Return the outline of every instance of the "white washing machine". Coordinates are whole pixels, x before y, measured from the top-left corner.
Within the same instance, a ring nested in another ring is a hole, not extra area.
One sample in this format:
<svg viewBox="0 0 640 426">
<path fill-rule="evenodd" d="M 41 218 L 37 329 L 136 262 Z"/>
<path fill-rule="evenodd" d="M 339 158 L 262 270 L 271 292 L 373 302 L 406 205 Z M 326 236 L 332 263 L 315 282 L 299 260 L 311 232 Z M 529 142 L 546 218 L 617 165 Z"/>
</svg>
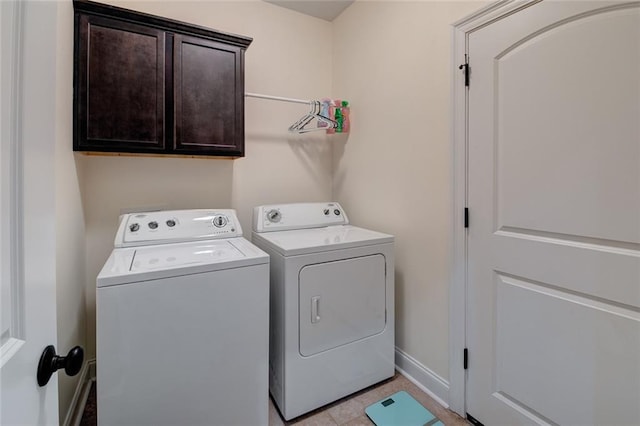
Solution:
<svg viewBox="0 0 640 426">
<path fill-rule="evenodd" d="M 181 210 L 122 215 L 113 251 L 97 278 L 97 404 L 98 424 L 102 426 L 135 425 L 268 425 L 268 338 L 269 256 L 244 238 L 234 210 Z"/>
<path fill-rule="evenodd" d="M 338 203 L 306 203 L 261 206 L 254 208 L 252 241 L 271 256 L 270 293 L 270 391 L 284 418 L 288 420 L 393 376 L 394 372 L 394 273 L 393 236 L 349 225 L 346 214 Z"/>
</svg>

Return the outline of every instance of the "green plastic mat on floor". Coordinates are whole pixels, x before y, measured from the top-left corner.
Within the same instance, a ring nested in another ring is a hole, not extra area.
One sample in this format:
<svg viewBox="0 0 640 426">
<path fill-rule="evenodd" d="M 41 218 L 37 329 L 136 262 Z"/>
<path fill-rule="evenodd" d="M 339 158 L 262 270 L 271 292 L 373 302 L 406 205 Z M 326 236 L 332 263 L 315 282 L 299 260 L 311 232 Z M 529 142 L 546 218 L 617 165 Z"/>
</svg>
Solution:
<svg viewBox="0 0 640 426">
<path fill-rule="evenodd" d="M 405 391 L 400 391 L 369 406 L 364 410 L 368 417 L 374 422 L 376 426 L 444 426 L 440 420 Z"/>
</svg>

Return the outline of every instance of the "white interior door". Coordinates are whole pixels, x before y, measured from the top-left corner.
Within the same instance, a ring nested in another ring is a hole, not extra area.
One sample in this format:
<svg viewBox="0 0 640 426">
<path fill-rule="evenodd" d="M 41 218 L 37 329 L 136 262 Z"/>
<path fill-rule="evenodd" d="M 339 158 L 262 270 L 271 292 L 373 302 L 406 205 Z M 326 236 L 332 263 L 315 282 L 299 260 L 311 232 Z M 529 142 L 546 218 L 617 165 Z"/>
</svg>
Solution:
<svg viewBox="0 0 640 426">
<path fill-rule="evenodd" d="M 0 228 L 1 255 L 0 290 L 0 425 L 41 425 L 58 423 L 58 391 L 56 374 L 44 388 L 37 385 L 36 374 L 39 360 L 44 347 L 56 344 L 56 327 L 54 167 L 53 163 L 55 144 L 55 67 L 56 19 L 57 7 L 55 2 L 33 2 L 1 1 L 0 6 L 1 55 L 0 80 L 1 117 L 0 198 L 1 205 Z"/>
<path fill-rule="evenodd" d="M 467 344 L 469 349 L 466 412 L 484 424 L 640 425 L 640 2 L 541 1 L 509 15 L 468 35 L 470 73 L 468 133 L 468 204 L 469 208 Z"/>
</svg>

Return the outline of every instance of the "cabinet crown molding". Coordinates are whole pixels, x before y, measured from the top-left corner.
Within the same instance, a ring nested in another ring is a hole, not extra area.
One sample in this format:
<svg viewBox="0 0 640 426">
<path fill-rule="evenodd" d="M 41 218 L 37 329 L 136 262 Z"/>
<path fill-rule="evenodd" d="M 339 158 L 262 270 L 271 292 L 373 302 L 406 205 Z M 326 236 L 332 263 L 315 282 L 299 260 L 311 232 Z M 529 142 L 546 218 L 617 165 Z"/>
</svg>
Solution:
<svg viewBox="0 0 640 426">
<path fill-rule="evenodd" d="M 234 45 L 245 49 L 252 43 L 253 38 L 224 32 L 205 27 L 158 16 L 100 3 L 86 0 L 73 0 L 74 9 L 76 13 L 80 12 L 100 16 L 119 19 L 123 21 L 128 21 L 134 23 L 141 23 L 147 26 L 176 32 L 181 34 L 207 38 L 212 40 Z"/>
</svg>

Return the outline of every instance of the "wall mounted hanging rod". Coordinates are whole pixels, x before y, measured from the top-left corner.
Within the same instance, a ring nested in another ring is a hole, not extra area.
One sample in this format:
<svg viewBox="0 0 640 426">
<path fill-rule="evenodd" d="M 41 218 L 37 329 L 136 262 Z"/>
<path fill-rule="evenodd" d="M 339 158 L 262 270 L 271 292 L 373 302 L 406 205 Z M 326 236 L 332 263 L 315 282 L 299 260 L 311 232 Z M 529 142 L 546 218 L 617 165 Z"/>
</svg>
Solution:
<svg viewBox="0 0 640 426">
<path fill-rule="evenodd" d="M 275 96 L 266 95 L 246 92 L 245 95 L 246 97 L 250 97 L 266 99 L 280 101 L 296 103 L 309 104 L 310 104 L 314 101 L 290 98 Z"/>
</svg>

